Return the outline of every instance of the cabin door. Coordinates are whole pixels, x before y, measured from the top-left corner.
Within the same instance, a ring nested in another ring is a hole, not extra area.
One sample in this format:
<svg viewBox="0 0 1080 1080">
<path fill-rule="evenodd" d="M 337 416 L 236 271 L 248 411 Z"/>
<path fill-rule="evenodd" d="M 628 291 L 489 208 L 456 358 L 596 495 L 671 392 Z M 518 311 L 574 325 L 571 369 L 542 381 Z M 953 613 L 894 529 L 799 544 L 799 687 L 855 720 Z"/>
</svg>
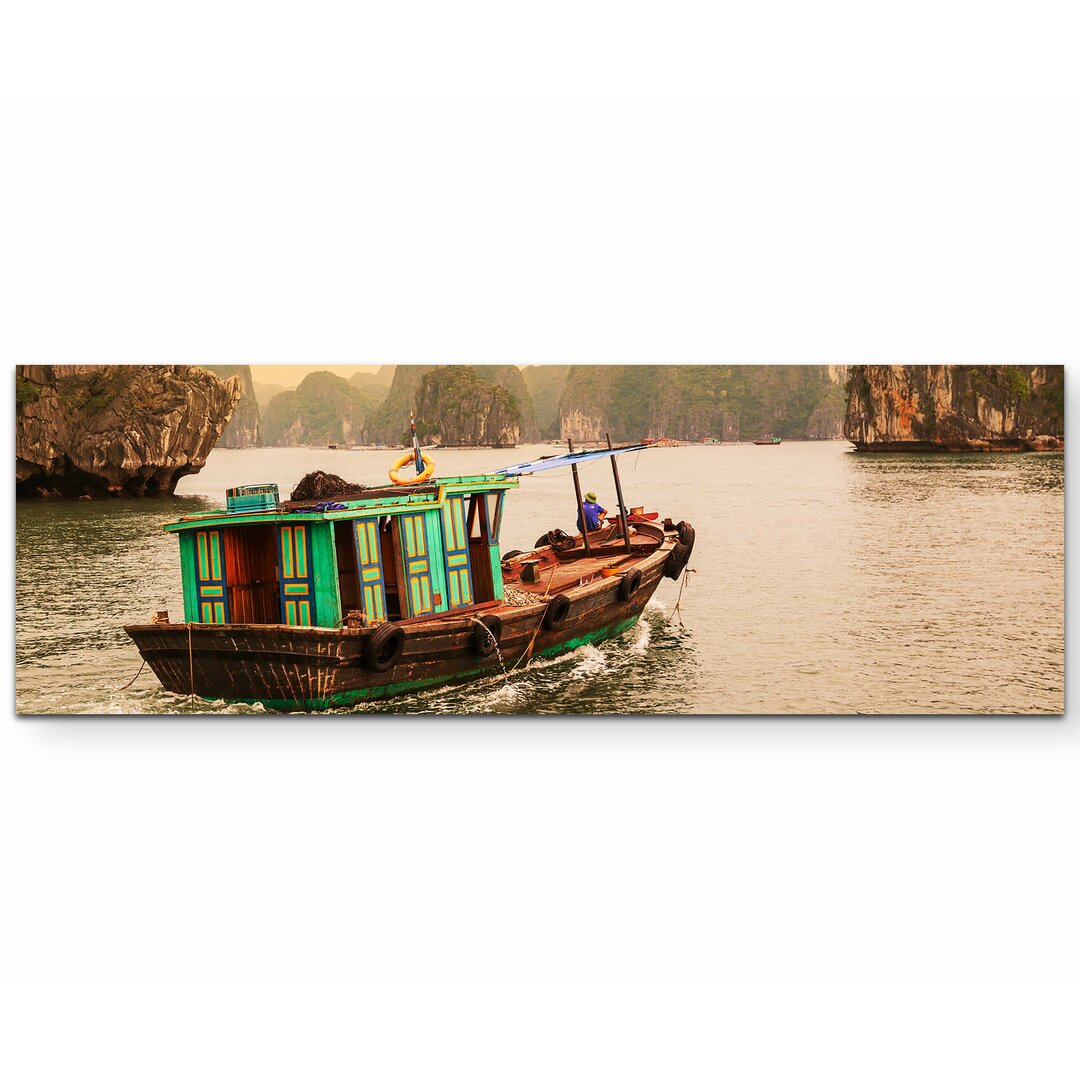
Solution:
<svg viewBox="0 0 1080 1080">
<path fill-rule="evenodd" d="M 198 530 L 195 535 L 195 570 L 198 622 L 225 624 L 228 620 L 228 607 L 221 534 L 220 530 Z"/>
<path fill-rule="evenodd" d="M 357 520 L 354 524 L 354 539 L 360 582 L 360 596 L 362 609 L 372 621 L 386 621 L 385 600 L 385 584 L 380 553 L 379 534 L 379 519 L 373 518 Z"/>
<path fill-rule="evenodd" d="M 468 537 L 463 496 L 448 496 L 443 509 L 443 527 L 448 596 L 448 604 L 451 609 L 473 604 Z"/>
<path fill-rule="evenodd" d="M 409 612 L 411 617 L 432 612 L 434 608 L 431 572 L 423 513 L 403 514 L 399 519 L 402 558 Z"/>
<path fill-rule="evenodd" d="M 279 540 L 278 551 L 281 592 L 280 596 L 283 622 L 288 625 L 312 626 L 315 606 L 309 528 L 304 524 L 279 527 Z"/>
</svg>

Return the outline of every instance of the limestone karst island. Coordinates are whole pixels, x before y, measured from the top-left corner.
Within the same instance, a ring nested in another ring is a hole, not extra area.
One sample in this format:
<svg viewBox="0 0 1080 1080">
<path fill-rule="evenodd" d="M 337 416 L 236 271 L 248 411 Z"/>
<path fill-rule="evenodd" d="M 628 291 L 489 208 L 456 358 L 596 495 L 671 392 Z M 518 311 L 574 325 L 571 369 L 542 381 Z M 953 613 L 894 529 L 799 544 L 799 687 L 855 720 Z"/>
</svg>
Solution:
<svg viewBox="0 0 1080 1080">
<path fill-rule="evenodd" d="M 201 470 L 212 448 L 402 446 L 409 440 L 408 417 L 412 412 L 423 445 L 507 447 L 549 441 L 585 446 L 607 438 L 665 443 L 849 439 L 858 451 L 904 452 L 1056 450 L 1064 446 L 1064 369 L 1044 366 L 708 365 L 404 365 L 357 372 L 347 379 L 330 370 L 314 370 L 290 387 L 261 383 L 258 365 L 189 366 L 26 365 L 16 371 L 16 482 L 18 497 L 90 498 L 171 494 L 182 476 Z"/>
</svg>

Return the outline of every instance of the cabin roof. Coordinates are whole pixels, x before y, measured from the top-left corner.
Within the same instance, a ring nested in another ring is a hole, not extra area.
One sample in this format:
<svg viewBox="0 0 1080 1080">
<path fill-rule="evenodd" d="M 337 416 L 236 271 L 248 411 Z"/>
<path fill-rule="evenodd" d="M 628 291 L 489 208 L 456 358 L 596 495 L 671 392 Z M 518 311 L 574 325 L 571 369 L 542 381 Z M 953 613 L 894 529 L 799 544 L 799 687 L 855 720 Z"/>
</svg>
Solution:
<svg viewBox="0 0 1080 1080">
<path fill-rule="evenodd" d="M 509 489 L 518 486 L 519 480 L 498 474 L 483 474 L 471 476 L 440 478 L 418 485 L 388 485 L 370 488 L 362 498 L 283 501 L 274 509 L 231 512 L 222 509 L 184 516 L 163 526 L 166 532 L 174 532 L 210 526 L 237 526 L 288 521 L 321 520 L 339 520 L 376 514 L 404 512 L 409 509 L 440 506 L 446 494 L 466 493 Z M 345 509 L 330 511 L 316 511 L 314 507 L 327 502 L 341 503 Z"/>
</svg>

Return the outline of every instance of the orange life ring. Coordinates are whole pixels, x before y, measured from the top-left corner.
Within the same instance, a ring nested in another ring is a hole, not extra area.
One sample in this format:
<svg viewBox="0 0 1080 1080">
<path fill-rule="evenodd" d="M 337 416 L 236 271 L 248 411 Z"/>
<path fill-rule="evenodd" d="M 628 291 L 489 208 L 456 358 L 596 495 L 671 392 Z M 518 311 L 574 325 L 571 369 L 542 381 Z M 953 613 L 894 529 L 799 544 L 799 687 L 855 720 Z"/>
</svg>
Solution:
<svg viewBox="0 0 1080 1080">
<path fill-rule="evenodd" d="M 425 467 L 424 471 L 412 478 L 403 478 L 398 475 L 399 470 L 415 461 L 414 454 L 410 452 L 399 460 L 389 471 L 389 477 L 394 484 L 401 485 L 408 485 L 426 482 L 434 475 L 435 466 L 433 460 L 425 454 L 420 454 Z"/>
</svg>

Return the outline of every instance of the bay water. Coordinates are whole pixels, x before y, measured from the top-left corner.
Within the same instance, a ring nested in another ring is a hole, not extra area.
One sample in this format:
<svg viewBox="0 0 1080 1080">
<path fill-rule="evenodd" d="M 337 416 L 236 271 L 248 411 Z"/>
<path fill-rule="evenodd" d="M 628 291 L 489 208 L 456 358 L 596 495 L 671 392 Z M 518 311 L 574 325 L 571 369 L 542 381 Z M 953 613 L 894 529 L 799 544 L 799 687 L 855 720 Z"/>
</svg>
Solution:
<svg viewBox="0 0 1080 1080">
<path fill-rule="evenodd" d="M 423 692 L 355 709 L 353 713 L 498 714 L 1059 713 L 1064 707 L 1064 460 L 1062 454 L 861 455 L 839 442 L 662 448 L 620 458 L 626 501 L 694 525 L 697 538 L 690 569 L 677 583 L 665 579 L 638 625 L 617 639 L 549 661 L 537 661 L 509 678 Z M 318 468 L 364 484 L 383 483 L 397 452 L 264 448 L 213 451 L 203 471 L 183 479 L 169 499 L 18 502 L 16 517 L 16 710 L 23 713 L 261 713 L 262 708 L 195 701 L 164 692 L 147 666 L 129 688 L 142 660 L 122 627 L 166 608 L 179 621 L 183 610 L 177 539 L 161 527 L 178 516 L 223 506 L 226 487 L 276 481 L 284 498 L 303 475 Z M 526 476 L 508 498 L 501 538 L 503 551 L 529 548 L 549 528 L 573 529 L 576 508 L 569 469 Z M 558 450 L 524 445 L 511 450 L 447 449 L 432 451 L 439 476 L 476 474 Z M 603 460 L 582 468 L 582 485 L 613 513 L 616 505 L 610 464 Z"/>
</svg>

